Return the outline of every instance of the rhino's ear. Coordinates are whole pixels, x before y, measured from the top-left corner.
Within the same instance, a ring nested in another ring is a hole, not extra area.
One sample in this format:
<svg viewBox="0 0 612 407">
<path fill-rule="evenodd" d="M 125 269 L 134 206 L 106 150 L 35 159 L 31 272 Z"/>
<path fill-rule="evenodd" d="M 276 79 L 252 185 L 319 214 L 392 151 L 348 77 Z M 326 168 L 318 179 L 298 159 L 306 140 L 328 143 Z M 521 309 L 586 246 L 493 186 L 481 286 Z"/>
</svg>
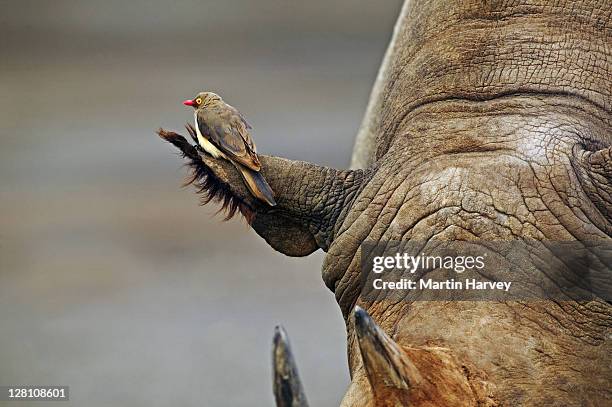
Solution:
<svg viewBox="0 0 612 407">
<path fill-rule="evenodd" d="M 276 326 L 273 341 L 272 361 L 273 367 L 273 389 L 277 407 L 308 407 L 303 388 L 298 373 L 296 364 L 292 354 L 287 335 L 282 326 Z"/>
<path fill-rule="evenodd" d="M 583 189 L 594 204 L 608 220 L 612 220 L 612 147 L 594 151 L 587 151 L 576 147 L 574 151 L 575 163 L 574 167 L 580 179 Z"/>
<path fill-rule="evenodd" d="M 260 155 L 261 173 L 274 192 L 277 205 L 273 207 L 256 199 L 252 195 L 245 185 L 242 177 L 234 165 L 224 159 L 217 159 L 207 154 L 201 153 L 182 136 L 176 133 L 160 129 L 158 133 L 160 137 L 177 147 L 187 159 L 192 173 L 188 183 L 195 184 L 202 196 L 202 202 L 216 201 L 221 203 L 221 209 L 226 209 L 228 219 L 239 211 L 245 217 L 254 230 L 276 250 L 290 256 L 305 256 L 321 248 L 326 251 L 333 240 L 335 227 L 342 213 L 351 203 L 370 176 L 370 172 L 364 170 L 342 171 L 305 162 L 289 160 L 276 157 Z M 195 130 L 190 126 L 186 126 L 190 136 L 195 138 Z"/>
</svg>

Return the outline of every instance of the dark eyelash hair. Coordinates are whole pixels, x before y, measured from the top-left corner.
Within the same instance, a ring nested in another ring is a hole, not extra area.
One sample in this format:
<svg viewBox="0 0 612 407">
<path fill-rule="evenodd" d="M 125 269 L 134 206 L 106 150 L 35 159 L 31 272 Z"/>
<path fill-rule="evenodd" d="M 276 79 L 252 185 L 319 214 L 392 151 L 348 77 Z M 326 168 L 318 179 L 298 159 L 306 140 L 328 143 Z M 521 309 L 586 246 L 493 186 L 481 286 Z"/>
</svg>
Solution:
<svg viewBox="0 0 612 407">
<path fill-rule="evenodd" d="M 194 185 L 197 192 L 200 196 L 201 205 L 205 205 L 212 201 L 221 203 L 221 207 L 216 213 L 225 212 L 224 220 L 229 220 L 239 211 L 249 224 L 251 224 L 255 216 L 254 210 L 238 196 L 234 195 L 228 185 L 224 182 L 217 178 L 215 174 L 204 164 L 197 149 L 186 140 L 182 135 L 161 128 L 156 132 L 161 138 L 178 148 L 181 152 L 182 157 L 188 160 L 187 165 L 190 169 L 190 174 L 182 186 Z M 191 124 L 186 124 L 186 128 L 191 138 L 197 143 L 197 136 L 195 130 Z"/>
</svg>

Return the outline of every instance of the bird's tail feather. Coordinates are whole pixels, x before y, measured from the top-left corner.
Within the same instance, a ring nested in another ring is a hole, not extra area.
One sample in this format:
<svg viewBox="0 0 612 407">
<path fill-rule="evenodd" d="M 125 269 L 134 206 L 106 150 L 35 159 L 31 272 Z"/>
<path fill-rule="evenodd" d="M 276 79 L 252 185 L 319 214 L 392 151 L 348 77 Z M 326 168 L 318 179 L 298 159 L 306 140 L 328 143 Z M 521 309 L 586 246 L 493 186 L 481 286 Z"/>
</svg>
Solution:
<svg viewBox="0 0 612 407">
<path fill-rule="evenodd" d="M 250 192 L 257 198 L 267 203 L 271 206 L 276 206 L 276 202 L 274 198 L 274 194 L 271 188 L 263 176 L 258 172 L 250 169 L 238 163 L 232 161 L 241 174 Z"/>
</svg>

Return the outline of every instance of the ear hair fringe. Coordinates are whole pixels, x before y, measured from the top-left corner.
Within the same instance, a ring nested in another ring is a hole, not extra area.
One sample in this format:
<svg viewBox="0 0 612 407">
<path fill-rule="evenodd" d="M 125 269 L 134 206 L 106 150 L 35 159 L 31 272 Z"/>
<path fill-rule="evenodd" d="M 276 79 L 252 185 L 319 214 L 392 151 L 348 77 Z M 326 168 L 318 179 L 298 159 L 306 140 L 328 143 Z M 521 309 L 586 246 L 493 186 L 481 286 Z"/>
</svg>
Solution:
<svg viewBox="0 0 612 407">
<path fill-rule="evenodd" d="M 201 205 L 206 205 L 212 201 L 222 204 L 216 214 L 223 212 L 225 214 L 224 221 L 231 219 L 238 211 L 250 225 L 255 217 L 255 211 L 245 202 L 239 197 L 234 194 L 226 183 L 217 178 L 213 172 L 202 162 L 199 151 L 182 136 L 174 132 L 168 131 L 161 128 L 156 132 L 161 138 L 178 148 L 181 152 L 182 157 L 188 160 L 187 165 L 190 169 L 190 174 L 182 186 L 195 185 L 196 191 L 200 196 L 200 201 Z M 192 139 L 197 143 L 197 136 L 195 130 L 191 124 L 185 126 Z"/>
</svg>

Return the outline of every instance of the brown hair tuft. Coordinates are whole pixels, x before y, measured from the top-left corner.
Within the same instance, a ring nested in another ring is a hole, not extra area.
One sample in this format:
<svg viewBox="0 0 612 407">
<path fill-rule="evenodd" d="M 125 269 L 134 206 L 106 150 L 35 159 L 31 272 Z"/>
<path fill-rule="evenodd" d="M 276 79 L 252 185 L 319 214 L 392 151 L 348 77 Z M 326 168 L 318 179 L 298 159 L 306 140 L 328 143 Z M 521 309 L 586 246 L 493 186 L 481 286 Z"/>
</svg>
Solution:
<svg viewBox="0 0 612 407">
<path fill-rule="evenodd" d="M 239 197 L 232 193 L 228 185 L 217 178 L 213 172 L 204 164 L 197 149 L 187 141 L 184 137 L 177 133 L 164 130 L 160 128 L 157 133 L 161 138 L 167 141 L 176 147 L 181 151 L 182 156 L 188 160 L 187 165 L 190 169 L 190 174 L 182 186 L 194 185 L 200 197 L 201 204 L 204 205 L 212 201 L 222 203 L 217 213 L 225 212 L 224 220 L 230 220 L 238 211 L 244 217 L 249 224 L 253 221 L 255 214 L 254 210 L 245 202 Z M 193 140 L 197 142 L 197 138 L 195 130 L 192 125 L 186 125 L 186 129 Z"/>
</svg>

